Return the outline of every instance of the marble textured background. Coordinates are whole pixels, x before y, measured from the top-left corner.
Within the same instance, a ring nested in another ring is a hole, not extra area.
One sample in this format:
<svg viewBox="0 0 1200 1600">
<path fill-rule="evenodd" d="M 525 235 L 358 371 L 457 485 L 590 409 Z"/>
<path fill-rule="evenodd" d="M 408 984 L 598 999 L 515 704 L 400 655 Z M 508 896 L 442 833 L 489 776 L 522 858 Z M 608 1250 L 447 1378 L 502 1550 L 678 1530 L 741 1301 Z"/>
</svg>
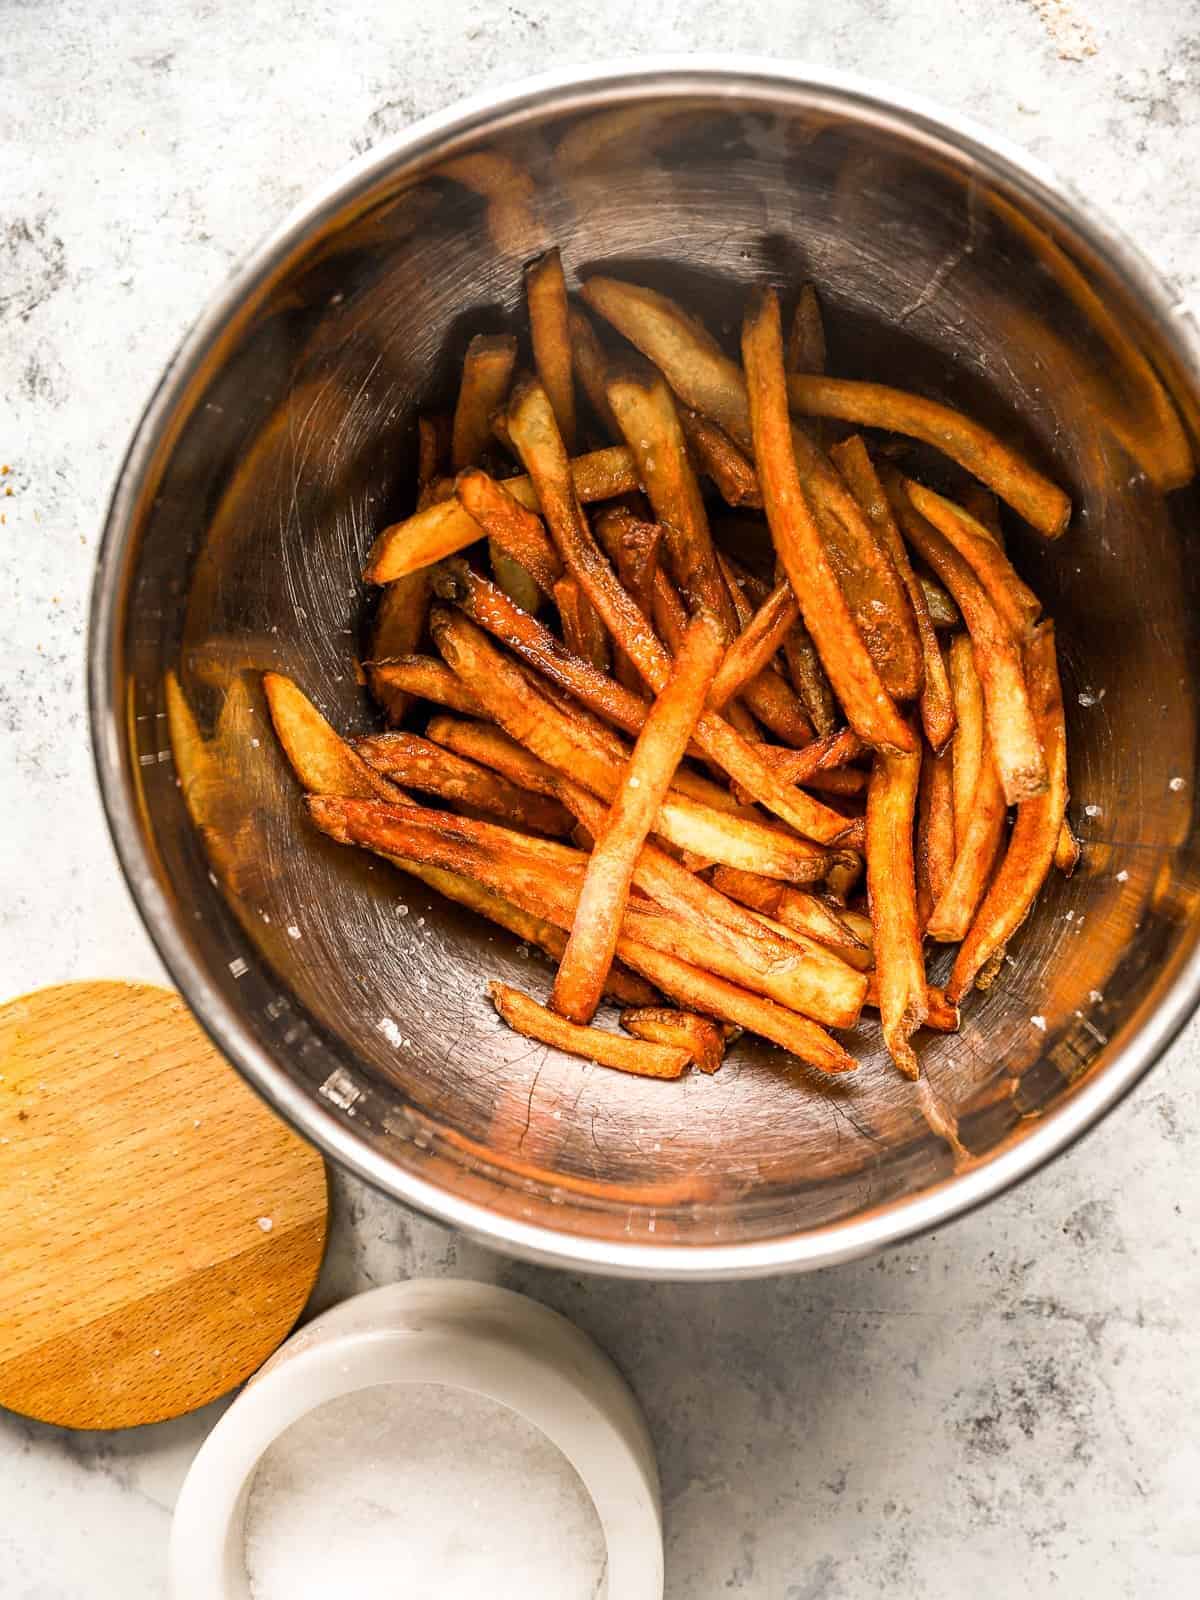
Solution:
<svg viewBox="0 0 1200 1600">
<path fill-rule="evenodd" d="M 180 335 L 243 252 L 315 182 L 389 133 L 467 92 L 539 69 L 636 51 L 737 48 L 837 65 L 931 96 L 1019 140 L 1123 225 L 1187 294 L 1200 294 L 1200 198 L 1193 182 L 1200 92 L 1200 6 L 1195 1 L 1041 0 L 800 0 L 785 9 L 769 3 L 441 0 L 436 5 L 178 0 L 154 9 L 123 0 L 0 0 L 0 459 L 13 469 L 0 483 L 0 963 L 5 994 L 80 976 L 161 976 L 115 867 L 95 791 L 86 737 L 83 649 L 91 564 L 107 494 L 131 427 Z M 1096 1134 L 1042 1177 L 943 1235 L 814 1278 L 709 1287 L 606 1283 L 512 1265 L 342 1180 L 320 1303 L 411 1273 L 488 1277 L 535 1294 L 589 1328 L 632 1378 L 656 1435 L 664 1483 L 670 1600 L 732 1594 L 769 1600 L 852 1600 L 877 1594 L 940 1600 L 967 1593 L 1157 1600 L 1193 1591 L 1200 1562 L 1197 1318 L 1200 1314 L 1197 1031 L 1193 1026 L 1143 1088 Z M 161 1594 L 170 1505 L 192 1454 L 217 1411 L 125 1436 L 70 1435 L 0 1412 L 0 1595 L 6 1600 L 145 1600 Z"/>
</svg>

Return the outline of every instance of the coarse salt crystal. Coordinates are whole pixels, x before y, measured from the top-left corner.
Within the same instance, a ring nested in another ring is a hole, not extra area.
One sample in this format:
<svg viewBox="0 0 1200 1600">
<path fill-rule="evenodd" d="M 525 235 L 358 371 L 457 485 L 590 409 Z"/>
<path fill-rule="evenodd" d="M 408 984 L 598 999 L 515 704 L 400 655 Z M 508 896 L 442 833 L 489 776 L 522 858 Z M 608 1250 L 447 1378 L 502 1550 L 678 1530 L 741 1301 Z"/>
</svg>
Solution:
<svg viewBox="0 0 1200 1600">
<path fill-rule="evenodd" d="M 1099 1004 L 1103 1002 L 1103 993 L 1096 989 L 1089 990 L 1089 1001 L 1094 1004 Z"/>
<path fill-rule="evenodd" d="M 256 1219 L 257 1227 L 266 1234 L 273 1229 L 273 1219 L 268 1216 L 261 1216 Z"/>
<path fill-rule="evenodd" d="M 286 930 L 288 936 L 294 940 L 299 940 L 302 936 L 301 929 L 295 924 L 289 924 Z"/>
<path fill-rule="evenodd" d="M 1097 817 L 1101 815 L 1101 807 L 1096 804 L 1089 804 L 1084 807 L 1085 815 L 1091 818 Z"/>
<path fill-rule="evenodd" d="M 1030 1019 L 1033 1026 L 1043 1033 L 1046 1032 L 1046 1020 L 1044 1016 L 1040 1015 L 1033 1015 Z"/>
<path fill-rule="evenodd" d="M 1122 883 L 1128 881 L 1129 875 L 1128 870 L 1123 869 L 1116 874 L 1116 881 Z"/>
<path fill-rule="evenodd" d="M 1185 781 L 1183 777 L 1179 776 L 1174 776 L 1169 781 L 1168 786 L 1170 790 L 1177 792 L 1183 789 L 1185 785 Z"/>
</svg>

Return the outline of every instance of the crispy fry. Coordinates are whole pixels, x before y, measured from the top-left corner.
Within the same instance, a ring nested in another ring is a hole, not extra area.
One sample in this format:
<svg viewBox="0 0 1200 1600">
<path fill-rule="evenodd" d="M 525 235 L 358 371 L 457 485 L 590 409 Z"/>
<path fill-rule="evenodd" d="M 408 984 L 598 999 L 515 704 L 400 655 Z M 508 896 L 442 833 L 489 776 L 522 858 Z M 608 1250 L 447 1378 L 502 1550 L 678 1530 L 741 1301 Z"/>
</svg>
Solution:
<svg viewBox="0 0 1200 1600">
<path fill-rule="evenodd" d="M 837 707 L 830 684 L 810 635 L 801 622 L 797 622 L 785 637 L 783 649 L 792 683 L 819 736 L 829 735 L 837 725 Z"/>
<path fill-rule="evenodd" d="M 722 1065 L 726 1041 L 722 1029 L 709 1018 L 698 1014 L 665 1007 L 647 1007 L 623 1010 L 620 1018 L 621 1026 L 637 1038 L 686 1050 L 690 1061 L 704 1073 L 711 1075 Z"/>
<path fill-rule="evenodd" d="M 388 587 L 380 597 L 371 635 L 371 652 L 373 661 L 406 655 L 416 649 L 423 633 L 429 605 L 430 586 L 427 572 L 418 572 L 409 575 Z M 364 668 L 369 689 L 391 723 L 400 723 L 410 704 L 410 695 L 398 687 L 392 678 L 383 675 L 369 661 Z"/>
<path fill-rule="evenodd" d="M 951 642 L 949 653 L 949 674 L 955 709 L 957 729 L 952 747 L 952 782 L 955 852 L 962 847 L 972 815 L 976 790 L 982 768 L 985 739 L 984 708 L 982 686 L 976 669 L 974 654 L 969 636 L 958 633 Z"/>
<path fill-rule="evenodd" d="M 897 1067 L 907 1078 L 919 1078 L 919 1064 L 909 1041 L 928 1015 L 928 1004 L 920 931 L 917 920 L 913 851 L 913 821 L 921 763 L 919 753 L 882 753 L 877 756 L 869 790 L 867 821 L 867 879 L 884 1040 Z"/>
<path fill-rule="evenodd" d="M 525 286 L 535 364 L 539 377 L 549 396 L 562 438 L 569 453 L 574 450 L 576 421 L 571 335 L 568 318 L 568 305 L 560 251 L 556 245 L 525 268 Z"/>
<path fill-rule="evenodd" d="M 570 813 L 560 804 L 513 785 L 498 774 L 417 735 L 403 731 L 358 738 L 351 747 L 377 771 L 401 785 L 474 807 L 519 827 L 557 836 L 568 834 L 574 824 Z"/>
<path fill-rule="evenodd" d="M 1004 857 L 981 906 L 959 950 L 946 989 L 950 1001 L 958 1002 L 971 986 L 976 975 L 997 949 L 1005 945 L 1026 917 L 1054 859 L 1068 799 L 1065 723 L 1056 657 L 1053 624 L 1047 621 L 1038 629 L 1026 652 L 1031 702 L 1045 752 L 1049 778 L 1046 791 L 1020 803 Z"/>
<path fill-rule="evenodd" d="M 856 435 L 831 449 L 831 455 L 882 546 L 890 556 L 907 593 L 922 657 L 922 682 L 920 688 L 920 713 L 926 737 L 935 750 L 942 750 L 954 730 L 953 711 L 945 666 L 929 611 L 925 589 L 914 572 L 887 497 L 861 438 Z"/>
<path fill-rule="evenodd" d="M 949 590 L 961 612 L 972 641 L 975 662 L 983 688 L 986 715 L 993 753 L 1009 805 L 1045 792 L 1048 781 L 1046 764 L 1029 704 L 1020 654 L 1013 637 L 968 563 L 909 502 L 906 496 L 899 495 L 892 501 L 906 537 Z"/>
<path fill-rule="evenodd" d="M 917 908 L 919 925 L 925 929 L 933 908 L 945 892 L 954 866 L 956 838 L 953 781 L 953 755 L 951 747 L 939 754 L 927 746 L 923 752 L 919 789 L 915 860 L 917 884 Z"/>
<path fill-rule="evenodd" d="M 595 531 L 617 571 L 619 580 L 648 619 L 652 617 L 654 588 L 663 533 L 662 525 L 636 517 L 624 507 L 613 507 L 600 512 L 594 522 Z M 631 658 L 620 646 L 614 646 L 614 673 L 623 686 L 640 697 L 643 690 L 643 680 Z"/>
<path fill-rule="evenodd" d="M 596 837 L 577 907 L 576 919 L 555 984 L 552 1004 L 555 1010 L 577 1022 L 587 1022 L 593 1016 L 613 956 L 638 857 L 668 792 L 671 780 L 688 744 L 722 656 L 721 634 L 715 620 L 702 613 L 692 622 L 666 684 L 649 711 L 609 813 Z"/>
<path fill-rule="evenodd" d="M 479 469 L 473 468 L 459 474 L 455 486 L 457 500 L 494 544 L 498 546 L 523 567 L 543 593 L 552 598 L 555 584 L 562 575 L 562 564 L 537 515 L 522 505 L 508 493 L 504 486 Z"/>
<path fill-rule="evenodd" d="M 466 715 L 482 716 L 482 707 L 441 660 L 415 654 L 367 663 L 367 669 L 380 683 L 385 691 L 418 696 L 450 707 Z"/>
<path fill-rule="evenodd" d="M 1055 851 L 1054 863 L 1057 869 L 1065 876 L 1070 877 L 1077 867 L 1081 854 L 1081 845 L 1074 835 L 1068 822 L 1064 817 Z"/>
<path fill-rule="evenodd" d="M 820 774 L 830 772 L 865 754 L 866 746 L 852 730 L 844 729 L 815 739 L 800 750 L 788 750 L 764 746 L 760 752 L 781 778 L 788 783 L 804 784 L 813 782 Z"/>
<path fill-rule="evenodd" d="M 1003 840 L 1006 814 L 1004 795 L 989 743 L 985 737 L 969 818 L 964 832 L 960 836 L 956 819 L 956 853 L 950 878 L 942 894 L 933 907 L 926 926 L 928 937 L 939 942 L 956 942 L 963 938 L 981 901 Z"/>
<path fill-rule="evenodd" d="M 953 601 L 940 584 L 925 574 L 918 574 L 917 578 L 927 611 L 935 629 L 943 630 L 960 628 L 962 624 L 961 617 Z"/>
<path fill-rule="evenodd" d="M 433 503 L 407 519 L 383 528 L 369 552 L 362 576 L 367 583 L 384 584 L 454 554 L 482 538 L 483 529 L 455 498 Z M 636 490 L 639 486 L 632 456 L 624 447 L 612 447 L 575 458 L 569 466 L 576 493 L 583 503 L 607 499 Z M 520 476 L 502 481 L 504 490 L 529 510 L 538 510 L 538 496 L 528 476 Z"/>
<path fill-rule="evenodd" d="M 538 480 L 540 500 L 563 559 L 592 599 L 614 641 L 626 649 L 655 693 L 661 688 L 669 671 L 669 657 L 629 594 L 621 587 L 585 523 L 543 390 L 532 384 L 519 391 L 510 414 L 510 426 L 519 440 L 522 456 Z M 707 755 L 732 776 L 747 792 L 807 837 L 829 844 L 848 832 L 846 820 L 799 791 L 781 786 L 750 745 L 722 719 L 707 711 L 697 724 L 696 739 Z"/>
<path fill-rule="evenodd" d="M 672 570 L 691 610 L 706 609 L 716 618 L 727 641 L 736 634 L 736 617 L 717 561 L 701 493 L 688 456 L 687 447 L 672 393 L 660 374 L 624 373 L 610 376 L 606 388 L 611 406 L 638 467 L 639 476 L 659 522 L 664 526 L 664 540 Z"/>
<path fill-rule="evenodd" d="M 343 741 L 308 698 L 289 677 L 273 672 L 263 673 L 262 684 L 276 734 L 292 769 L 303 786 L 312 793 L 403 801 L 404 794 L 371 767 Z"/>
<path fill-rule="evenodd" d="M 753 908 L 763 916 L 832 950 L 850 965 L 860 970 L 870 966 L 873 962 L 870 922 L 864 918 L 865 928 L 850 927 L 850 914 L 803 890 L 794 890 L 778 882 L 755 874 L 719 866 L 713 871 L 712 886 L 731 898 Z"/>
<path fill-rule="evenodd" d="M 491 439 L 491 415 L 503 403 L 510 385 L 517 358 L 517 339 L 511 334 L 474 336 L 468 346 L 453 420 L 451 446 L 451 468 L 456 473 L 476 464 Z"/>
<path fill-rule="evenodd" d="M 570 651 L 588 662 L 599 671 L 607 673 L 610 663 L 609 643 L 603 624 L 587 596 L 573 577 L 563 577 L 555 584 L 553 596 L 559 611 L 564 642 Z"/>
<path fill-rule="evenodd" d="M 692 1058 L 688 1048 L 666 1043 L 636 1041 L 606 1030 L 576 1025 L 560 1017 L 517 989 L 493 980 L 489 985 L 489 993 L 498 1014 L 514 1031 L 552 1047 L 608 1067 L 643 1077 L 674 1079 L 680 1077 Z"/>
<path fill-rule="evenodd" d="M 815 288 L 810 282 L 802 286 L 789 329 L 785 360 L 786 372 L 822 374 L 826 369 L 827 348 L 824 324 Z"/>
<path fill-rule="evenodd" d="M 1005 545 L 998 498 L 994 493 L 976 480 L 972 480 L 964 489 L 962 496 L 962 507 L 1003 549 Z"/>
<path fill-rule="evenodd" d="M 622 438 L 619 426 L 610 406 L 605 388 L 609 359 L 597 335 L 590 319 L 577 307 L 571 307 L 568 315 L 572 358 L 574 370 L 592 408 L 610 440 L 615 443 Z"/>
<path fill-rule="evenodd" d="M 959 506 L 910 479 L 901 479 L 901 484 L 915 508 L 936 528 L 969 564 L 991 599 L 998 613 L 1008 624 L 1018 641 L 1025 642 L 1041 614 L 1041 604 L 1037 597 L 1021 580 L 994 535 Z"/>
<path fill-rule="evenodd" d="M 799 608 L 789 584 L 784 580 L 776 588 L 730 645 L 713 686 L 711 701 L 714 710 L 720 710 L 753 677 L 768 668 L 781 647 L 784 639 L 799 615 Z"/>
<path fill-rule="evenodd" d="M 758 508 L 762 506 L 761 490 L 753 464 L 720 426 L 689 407 L 681 407 L 679 413 L 681 425 L 690 451 L 698 469 L 710 478 L 727 504 L 736 507 L 743 506 Z"/>
<path fill-rule="evenodd" d="M 743 337 L 743 354 L 747 374 L 755 448 L 769 524 L 778 552 L 823 665 L 852 725 L 864 740 L 882 749 L 913 749 L 914 737 L 885 689 L 832 570 L 798 476 L 787 417 L 778 304 L 773 292 L 758 296 L 748 312 Z"/>
<path fill-rule="evenodd" d="M 669 653 L 673 656 L 680 647 L 688 625 L 688 613 L 669 575 L 660 568 L 654 573 L 651 615 L 658 635 L 666 645 Z M 756 744 L 761 734 L 747 704 L 736 702 L 726 708 L 725 714 L 729 722 L 742 737 Z M 747 703 L 751 697 L 747 686 Z M 782 732 L 778 737 L 787 737 Z"/>
<path fill-rule="evenodd" d="M 958 1031 L 960 1024 L 959 1008 L 948 1001 L 943 990 L 933 985 L 926 985 L 926 992 L 928 1008 L 922 1027 L 934 1032 L 953 1033 Z M 864 1005 L 865 1008 L 879 1009 L 879 991 L 876 975 L 872 972 Z"/>
</svg>

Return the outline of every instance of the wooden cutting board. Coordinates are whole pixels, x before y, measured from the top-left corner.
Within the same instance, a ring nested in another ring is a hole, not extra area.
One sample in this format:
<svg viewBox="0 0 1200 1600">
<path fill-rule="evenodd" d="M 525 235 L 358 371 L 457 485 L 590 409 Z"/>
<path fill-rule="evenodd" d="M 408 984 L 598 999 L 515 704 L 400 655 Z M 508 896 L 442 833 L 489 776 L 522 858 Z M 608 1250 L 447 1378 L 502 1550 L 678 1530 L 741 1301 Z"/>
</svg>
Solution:
<svg viewBox="0 0 1200 1600">
<path fill-rule="evenodd" d="M 43 989 L 0 1009 L 0 1405 L 42 1420 L 82 1428 L 120 1428 L 177 1416 L 226 1392 L 251 1374 L 287 1335 L 305 1304 L 319 1269 L 327 1233 L 327 1185 L 323 1161 L 242 1083 L 174 992 L 146 985 L 94 981 Z"/>
</svg>

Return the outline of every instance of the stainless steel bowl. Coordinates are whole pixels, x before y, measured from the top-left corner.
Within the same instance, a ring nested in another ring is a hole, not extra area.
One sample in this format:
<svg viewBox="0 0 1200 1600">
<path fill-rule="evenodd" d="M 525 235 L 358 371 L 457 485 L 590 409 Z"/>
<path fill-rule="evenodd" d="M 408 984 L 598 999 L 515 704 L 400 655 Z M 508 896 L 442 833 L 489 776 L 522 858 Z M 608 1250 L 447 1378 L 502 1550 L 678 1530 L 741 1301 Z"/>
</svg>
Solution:
<svg viewBox="0 0 1200 1600">
<path fill-rule="evenodd" d="M 145 413 L 115 490 L 96 579 L 91 640 L 92 722 L 99 776 L 118 852 L 144 919 L 178 986 L 234 1064 L 297 1128 L 383 1191 L 507 1250 L 558 1264 L 656 1276 L 732 1276 L 817 1266 L 859 1254 L 961 1214 L 1049 1160 L 1121 1098 L 1178 1031 L 1197 1000 L 1196 627 L 1192 434 L 1200 389 L 1196 327 L 1131 247 L 1021 155 L 921 105 L 837 75 L 690 59 L 554 77 L 426 121 L 342 173 L 266 241 L 186 340 Z M 750 283 L 817 280 L 829 309 L 836 371 L 885 379 L 959 403 L 1026 447 L 1073 491 L 1078 515 L 1058 545 L 1015 531 L 1016 558 L 1058 622 L 1069 706 L 1073 816 L 1085 842 L 1084 866 L 1069 881 L 1055 875 L 996 985 L 967 1006 L 960 1036 L 924 1038 L 928 1082 L 956 1117 L 963 1156 L 935 1133 L 867 1029 L 854 1081 L 832 1085 L 748 1040 L 719 1075 L 669 1086 L 626 1079 L 535 1047 L 498 1026 L 484 995 L 487 976 L 544 985 L 540 959 L 394 873 L 313 833 L 271 739 L 257 677 L 268 666 L 292 673 L 345 729 L 373 720 L 353 672 L 363 614 L 359 561 L 385 515 L 409 503 L 417 406 L 452 401 L 455 366 L 471 332 L 502 327 L 518 312 L 521 262 L 553 236 L 572 274 L 598 264 L 675 289 L 729 335 Z"/>
</svg>

